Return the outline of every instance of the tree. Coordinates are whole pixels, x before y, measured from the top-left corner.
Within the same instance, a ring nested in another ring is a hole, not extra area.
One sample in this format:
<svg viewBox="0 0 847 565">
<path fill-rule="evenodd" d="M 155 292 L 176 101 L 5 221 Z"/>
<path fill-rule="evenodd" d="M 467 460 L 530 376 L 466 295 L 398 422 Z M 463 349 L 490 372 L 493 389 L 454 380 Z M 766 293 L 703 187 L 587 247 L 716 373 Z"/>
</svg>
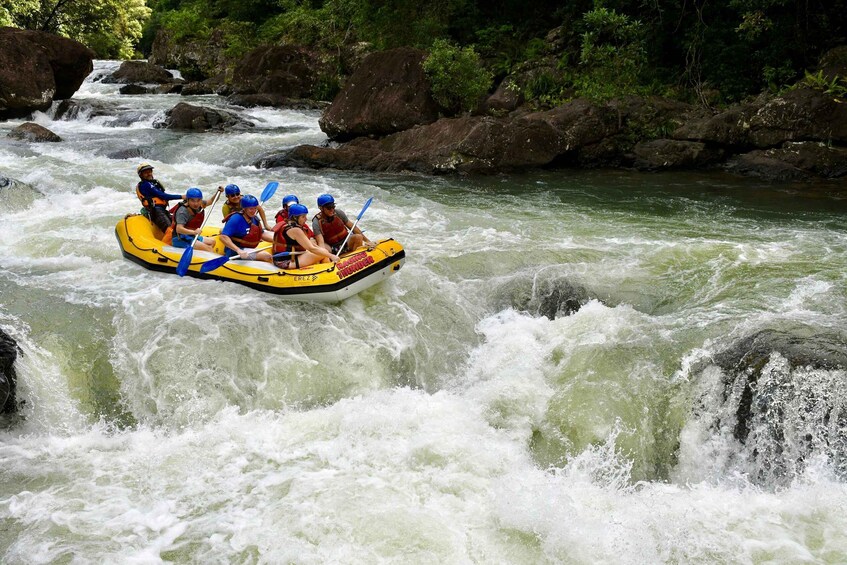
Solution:
<svg viewBox="0 0 847 565">
<path fill-rule="evenodd" d="M 98 57 L 109 58 L 131 58 L 134 53 L 134 47 L 141 35 L 143 23 L 149 18 L 151 11 L 146 5 L 145 0 L 0 0 L 0 22 L 20 28 L 38 30 L 65 36 L 87 45 L 95 51 Z"/>
</svg>

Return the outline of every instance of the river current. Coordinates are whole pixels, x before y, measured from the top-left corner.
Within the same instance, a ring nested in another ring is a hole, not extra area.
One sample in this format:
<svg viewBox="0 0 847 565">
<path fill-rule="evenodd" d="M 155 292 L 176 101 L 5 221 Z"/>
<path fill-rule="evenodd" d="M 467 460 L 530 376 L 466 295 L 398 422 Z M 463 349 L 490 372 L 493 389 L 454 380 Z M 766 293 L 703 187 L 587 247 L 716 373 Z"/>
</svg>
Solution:
<svg viewBox="0 0 847 565">
<path fill-rule="evenodd" d="M 761 378 L 798 393 L 780 398 L 780 445 L 752 450 L 721 425 L 728 410 L 719 370 L 710 359 L 763 328 L 843 337 L 847 314 L 847 190 L 844 184 L 776 185 L 714 173 L 639 174 L 617 171 L 565 171 L 466 179 L 251 167 L 252 159 L 269 150 L 325 141 L 316 112 L 260 108 L 235 110 L 257 126 L 246 132 L 188 134 L 152 127 L 178 101 L 225 106 L 218 96 L 117 95 L 118 86 L 96 81 L 119 63 L 100 61 L 74 98 L 83 108 L 73 120 L 52 120 L 55 108 L 33 118 L 62 137 L 64 142 L 32 144 L 4 139 L 21 120 L 0 123 L 0 175 L 17 180 L 0 189 L 0 325 L 22 348 L 17 365 L 22 413 L 0 427 L 0 562 L 17 563 L 847 563 L 847 491 L 844 450 L 847 377 L 842 369 L 789 368 L 778 354 L 771 355 Z M 170 193 L 234 183 L 256 196 L 270 180 L 281 186 L 266 208 L 272 215 L 284 194 L 294 193 L 314 212 L 316 195 L 329 191 L 350 216 L 374 198 L 361 224 L 371 238 L 394 237 L 406 247 L 407 263 L 394 277 L 338 305 L 301 304 L 232 284 L 151 272 L 122 258 L 113 232 L 117 220 L 139 208 L 133 189 L 139 161 L 150 161 Z M 832 397 L 825 415 L 811 422 L 808 405 Z M 808 443 L 801 457 L 791 455 L 801 439 Z M 136 148 L 142 155 L 123 159 L 118 152 Z"/>
</svg>

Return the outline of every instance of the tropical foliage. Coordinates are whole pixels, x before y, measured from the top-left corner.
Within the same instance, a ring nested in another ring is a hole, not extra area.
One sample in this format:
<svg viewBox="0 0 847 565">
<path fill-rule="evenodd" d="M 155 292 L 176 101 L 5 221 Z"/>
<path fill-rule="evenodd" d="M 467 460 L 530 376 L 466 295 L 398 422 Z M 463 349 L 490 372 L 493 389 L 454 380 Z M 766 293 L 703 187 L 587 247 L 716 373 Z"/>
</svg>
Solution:
<svg viewBox="0 0 847 565">
<path fill-rule="evenodd" d="M 40 30 L 58 34 L 75 39 L 91 47 L 99 57 L 110 58 L 129 58 L 134 55 L 136 46 L 142 35 L 143 26 L 151 13 L 144 0 L 0 0 L 0 24 L 29 29 Z"/>
<path fill-rule="evenodd" d="M 492 74 L 482 67 L 477 53 L 470 47 L 461 48 L 447 40 L 437 39 L 432 46 L 430 55 L 424 62 L 423 68 L 430 81 L 433 97 L 442 107 L 452 112 L 469 111 L 476 107 L 481 98 L 487 93 L 492 81 Z"/>
<path fill-rule="evenodd" d="M 95 48 L 100 56 L 128 56 L 135 45 L 148 54 L 157 31 L 164 28 L 179 40 L 207 40 L 213 33 L 225 37 L 230 55 L 235 56 L 261 43 L 297 43 L 339 53 L 347 46 L 366 41 L 374 50 L 408 45 L 430 50 L 436 41 L 452 43 L 460 53 L 471 47 L 485 68 L 500 79 L 517 71 L 525 72 L 524 93 L 551 102 L 576 95 L 604 98 L 625 93 L 672 92 L 708 103 L 730 102 L 765 89 L 778 90 L 803 79 L 805 70 L 813 69 L 822 52 L 843 42 L 847 36 L 847 0 L 616 0 L 439 0 L 431 3 L 414 0 L 146 0 L 98 0 L 0 0 L 0 23 L 53 31 L 82 40 Z M 558 30 L 554 39 L 547 37 L 550 30 Z M 474 82 L 479 78 L 468 74 L 466 80 Z"/>
</svg>

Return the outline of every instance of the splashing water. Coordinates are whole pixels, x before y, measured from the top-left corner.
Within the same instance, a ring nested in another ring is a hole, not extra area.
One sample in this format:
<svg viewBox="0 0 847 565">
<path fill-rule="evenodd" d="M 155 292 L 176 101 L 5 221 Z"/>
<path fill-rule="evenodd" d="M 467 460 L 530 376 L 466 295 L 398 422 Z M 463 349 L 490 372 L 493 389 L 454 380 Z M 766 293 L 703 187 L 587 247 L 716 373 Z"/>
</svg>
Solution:
<svg viewBox="0 0 847 565">
<path fill-rule="evenodd" d="M 743 442 L 734 435 L 742 393 L 733 394 L 734 374 L 713 362 L 722 352 L 763 328 L 808 328 L 835 335 L 846 322 L 847 225 L 842 194 L 835 186 L 774 187 L 715 174 L 636 175 L 624 172 L 541 172 L 520 176 L 471 179 L 252 168 L 253 159 L 268 150 L 326 141 L 313 111 L 229 108 L 258 125 L 244 133 L 183 133 L 152 128 L 153 122 L 179 101 L 226 107 L 218 96 L 117 95 L 118 86 L 96 82 L 118 63 L 101 61 L 74 99 L 81 106 L 73 118 L 53 120 L 55 109 L 34 118 L 64 138 L 57 144 L 0 143 L 0 176 L 15 180 L 0 186 L 0 326 L 21 345 L 18 395 L 26 401 L 19 418 L 0 427 L 0 559 L 5 563 L 91 562 L 364 563 L 589 563 L 842 562 L 847 560 L 847 488 L 844 481 L 844 367 L 815 368 L 789 363 L 780 350 L 767 351 L 750 405 L 749 432 Z M 150 160 L 169 191 L 198 186 L 207 192 L 230 181 L 255 194 L 270 180 L 280 180 L 279 196 L 266 207 L 273 214 L 283 194 L 296 193 L 311 209 L 318 194 L 330 192 L 352 214 L 371 196 L 375 199 L 361 225 L 371 237 L 395 237 L 407 248 L 408 262 L 398 276 L 338 305 L 299 304 L 234 285 L 152 273 L 122 259 L 112 232 L 119 217 L 137 211 L 135 165 Z M 791 333 L 801 351 L 814 347 L 803 333 Z M 22 122 L 0 122 L 0 136 Z"/>
</svg>

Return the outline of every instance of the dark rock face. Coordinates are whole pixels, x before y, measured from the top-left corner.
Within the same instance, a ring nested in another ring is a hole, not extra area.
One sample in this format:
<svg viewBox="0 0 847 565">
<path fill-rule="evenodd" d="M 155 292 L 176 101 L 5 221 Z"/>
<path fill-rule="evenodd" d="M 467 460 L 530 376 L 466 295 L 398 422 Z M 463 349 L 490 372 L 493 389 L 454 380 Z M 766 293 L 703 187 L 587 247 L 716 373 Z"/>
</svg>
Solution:
<svg viewBox="0 0 847 565">
<path fill-rule="evenodd" d="M 327 107 L 329 103 L 308 99 L 291 98 L 276 94 L 234 94 L 227 97 L 227 101 L 231 104 L 246 107 L 272 107 L 287 108 L 309 110 L 321 110 Z"/>
<path fill-rule="evenodd" d="M 4 27 L 0 29 L 0 119 L 25 116 L 36 110 L 43 111 L 50 107 L 53 100 L 69 98 L 76 92 L 85 78 L 93 69 L 94 52 L 75 41 L 42 32 Z"/>
<path fill-rule="evenodd" d="M 637 170 L 652 170 L 696 168 L 705 166 L 716 162 L 722 157 L 723 151 L 719 149 L 711 149 L 705 143 L 664 139 L 649 141 L 636 144 L 634 151 L 636 158 L 634 165 Z"/>
<path fill-rule="evenodd" d="M 562 162 L 580 159 L 585 149 L 595 147 L 610 136 L 622 134 L 618 145 L 608 146 L 615 154 L 606 157 L 623 159 L 622 153 L 632 150 L 632 140 L 624 143 L 626 127 L 636 112 L 630 108 L 599 106 L 582 99 L 578 99 L 548 111 L 501 118 L 486 116 L 465 116 L 457 118 L 443 118 L 433 123 L 416 127 L 375 140 L 361 137 L 336 148 L 306 146 L 261 159 L 256 165 L 265 167 L 278 165 L 347 168 L 382 171 L 400 171 L 407 170 L 431 174 L 458 173 L 489 173 L 555 165 Z"/>
<path fill-rule="evenodd" d="M 847 390 L 844 372 L 847 367 L 847 345 L 843 336 L 817 332 L 810 328 L 799 327 L 788 329 L 766 329 L 737 341 L 725 350 L 714 356 L 713 363 L 720 371 L 716 394 L 708 394 L 704 400 L 703 413 L 695 416 L 705 419 L 713 433 L 732 436 L 739 446 L 730 464 L 738 466 L 756 482 L 770 486 L 786 484 L 802 473 L 805 461 L 812 456 L 824 456 L 838 475 L 847 479 L 847 412 L 843 408 L 843 397 Z"/>
<path fill-rule="evenodd" d="M 112 75 L 104 78 L 101 82 L 108 83 L 129 84 L 133 83 L 156 84 L 167 84 L 175 82 L 173 75 L 165 69 L 157 65 L 142 61 L 125 61 L 121 65 Z"/>
<path fill-rule="evenodd" d="M 181 93 L 183 86 L 182 84 L 162 84 L 158 86 L 147 87 L 143 85 L 134 83 L 123 86 L 119 89 L 119 93 L 123 95 L 161 94 L 176 94 Z"/>
<path fill-rule="evenodd" d="M 159 30 L 153 42 L 151 55 L 147 61 L 152 64 L 164 67 L 179 69 L 186 81 L 193 82 L 206 80 L 229 66 L 232 62 L 226 54 L 227 41 L 224 31 L 217 30 L 205 41 L 196 40 L 182 41 L 176 41 L 165 30 Z"/>
<path fill-rule="evenodd" d="M 481 108 L 482 113 L 500 116 L 507 114 L 517 109 L 524 101 L 522 93 L 518 86 L 509 76 L 500 83 L 495 91 L 483 104 Z"/>
<path fill-rule="evenodd" d="M 154 128 L 179 129 L 183 130 L 206 131 L 212 130 L 219 131 L 230 129 L 244 129 L 255 126 L 252 122 L 245 120 L 230 112 L 201 106 L 195 106 L 184 103 L 180 103 L 166 112 L 165 120 L 154 123 Z"/>
<path fill-rule="evenodd" d="M 847 142 L 847 104 L 838 101 L 832 96 L 818 90 L 800 88 L 791 90 L 782 96 L 773 99 L 763 106 L 750 120 L 750 139 L 753 145 L 760 148 L 774 147 L 788 141 L 818 140 L 822 141 Z"/>
<path fill-rule="evenodd" d="M 699 141 L 731 147 L 744 147 L 750 145 L 749 132 L 749 121 L 763 104 L 744 104 L 732 107 L 715 115 L 693 120 L 684 124 L 673 132 L 673 138 L 678 140 Z"/>
<path fill-rule="evenodd" d="M 408 129 L 416 125 L 432 123 L 438 118 L 439 108 L 431 96 L 429 83 L 423 71 L 422 63 L 426 55 L 423 51 L 411 48 L 400 48 L 369 54 L 350 77 L 320 121 L 321 129 L 332 139 L 342 141 L 361 136 L 382 136 Z"/>
<path fill-rule="evenodd" d="M 819 68 L 823 73 L 824 78 L 831 81 L 837 76 L 843 78 L 847 77 L 847 46 L 840 46 L 830 50 L 822 56 L 819 64 Z"/>
<path fill-rule="evenodd" d="M 290 46 L 263 46 L 252 51 L 239 60 L 233 72 L 233 86 L 237 94 L 257 94 L 275 96 L 283 98 L 315 98 L 319 77 L 328 73 L 328 67 L 317 54 L 304 47 Z"/>
<path fill-rule="evenodd" d="M 16 390 L 17 378 L 16 372 L 14 366 L 18 353 L 18 347 L 15 341 L 4 331 L 0 328 L 0 413 L 7 414 L 15 412 L 17 408 Z"/>
<path fill-rule="evenodd" d="M 828 146 L 818 142 L 787 142 L 780 148 L 754 151 L 733 157 L 726 165 L 727 170 L 747 175 L 780 181 L 809 179 L 814 177 L 827 178 L 840 178 L 847 175 L 847 148 Z"/>
<path fill-rule="evenodd" d="M 48 129 L 31 122 L 27 122 L 11 130 L 7 136 L 8 138 L 30 142 L 59 142 L 63 140 L 60 137 Z"/>
</svg>

